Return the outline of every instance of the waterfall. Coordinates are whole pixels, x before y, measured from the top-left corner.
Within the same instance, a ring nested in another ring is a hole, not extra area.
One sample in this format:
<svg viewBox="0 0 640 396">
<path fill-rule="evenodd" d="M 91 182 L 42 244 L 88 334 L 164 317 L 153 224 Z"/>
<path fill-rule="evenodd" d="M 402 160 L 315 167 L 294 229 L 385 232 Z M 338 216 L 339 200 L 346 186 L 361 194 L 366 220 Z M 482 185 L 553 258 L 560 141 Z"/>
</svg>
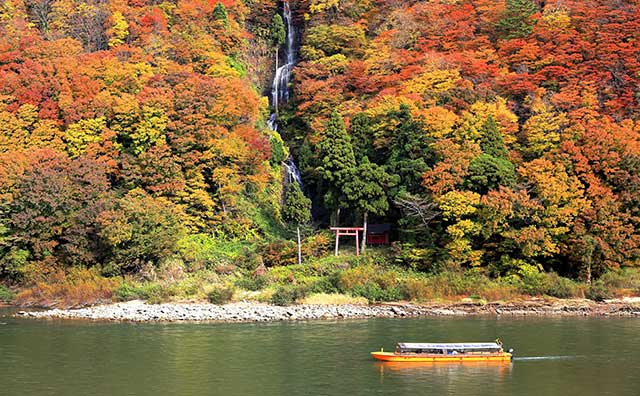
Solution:
<svg viewBox="0 0 640 396">
<path fill-rule="evenodd" d="M 292 20 L 292 16 L 290 6 L 288 0 L 283 0 L 283 17 L 286 27 L 286 46 L 284 52 L 287 63 L 277 68 L 272 84 L 271 99 L 272 112 L 269 119 L 268 124 L 271 130 L 278 132 L 277 113 L 276 106 L 280 103 L 286 103 L 289 99 L 289 86 L 291 71 L 295 63 L 295 48 L 294 48 L 296 32 Z M 289 183 L 293 181 L 297 183 L 302 187 L 302 181 L 300 172 L 290 154 L 283 164 L 287 172 L 287 177 L 285 182 Z"/>
<path fill-rule="evenodd" d="M 272 85 L 271 98 L 272 107 L 277 103 L 287 102 L 289 98 L 289 86 L 291 71 L 295 62 L 295 55 L 294 42 L 296 33 L 293 24 L 290 6 L 288 0 L 283 1 L 283 17 L 286 27 L 286 35 L 287 33 L 285 52 L 286 63 L 278 68 L 275 73 Z"/>
</svg>

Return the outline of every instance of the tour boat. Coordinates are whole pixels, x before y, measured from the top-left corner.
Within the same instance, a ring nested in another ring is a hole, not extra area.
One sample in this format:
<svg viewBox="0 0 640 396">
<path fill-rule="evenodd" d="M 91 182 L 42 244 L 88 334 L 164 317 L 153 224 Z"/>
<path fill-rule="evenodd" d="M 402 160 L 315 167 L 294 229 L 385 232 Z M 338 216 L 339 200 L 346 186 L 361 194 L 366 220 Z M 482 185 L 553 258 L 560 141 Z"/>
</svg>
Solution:
<svg viewBox="0 0 640 396">
<path fill-rule="evenodd" d="M 513 348 L 505 352 L 500 341 L 491 343 L 398 343 L 395 352 L 384 352 L 383 350 L 370 353 L 374 358 L 382 361 L 393 362 L 483 362 L 512 361 Z"/>
</svg>

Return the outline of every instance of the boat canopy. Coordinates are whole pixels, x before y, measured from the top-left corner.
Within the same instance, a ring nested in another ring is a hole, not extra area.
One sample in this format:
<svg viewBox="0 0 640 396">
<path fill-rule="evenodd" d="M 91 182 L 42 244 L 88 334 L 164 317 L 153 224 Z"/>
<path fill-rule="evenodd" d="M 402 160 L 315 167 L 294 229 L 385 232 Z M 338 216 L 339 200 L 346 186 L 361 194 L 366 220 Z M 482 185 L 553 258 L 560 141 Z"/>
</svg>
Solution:
<svg viewBox="0 0 640 396">
<path fill-rule="evenodd" d="M 444 350 L 477 350 L 500 349 L 503 347 L 496 343 L 398 343 L 396 346 L 402 350 L 414 350 L 418 349 L 425 350 L 433 350 L 437 349 Z"/>
</svg>

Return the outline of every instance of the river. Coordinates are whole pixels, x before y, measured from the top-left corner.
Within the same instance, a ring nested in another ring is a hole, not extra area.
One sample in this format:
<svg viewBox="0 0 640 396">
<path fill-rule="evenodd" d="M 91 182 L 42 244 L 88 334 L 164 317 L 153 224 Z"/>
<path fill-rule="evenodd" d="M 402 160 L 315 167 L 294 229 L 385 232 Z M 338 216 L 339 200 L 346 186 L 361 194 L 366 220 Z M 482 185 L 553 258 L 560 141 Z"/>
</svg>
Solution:
<svg viewBox="0 0 640 396">
<path fill-rule="evenodd" d="M 455 318 L 383 319 L 245 324 L 144 324 L 22 319 L 10 317 L 11 309 L 0 309 L 0 395 L 11 395 L 372 395 L 569 395 L 640 395 L 640 319 L 626 318 L 605 319 L 591 318 Z M 499 336 L 507 347 L 515 348 L 516 358 L 511 364 L 474 364 L 398 365 L 379 363 L 370 358 L 369 352 L 381 348 L 392 349 L 396 341 L 416 342 L 447 341 L 491 341 Z"/>
</svg>

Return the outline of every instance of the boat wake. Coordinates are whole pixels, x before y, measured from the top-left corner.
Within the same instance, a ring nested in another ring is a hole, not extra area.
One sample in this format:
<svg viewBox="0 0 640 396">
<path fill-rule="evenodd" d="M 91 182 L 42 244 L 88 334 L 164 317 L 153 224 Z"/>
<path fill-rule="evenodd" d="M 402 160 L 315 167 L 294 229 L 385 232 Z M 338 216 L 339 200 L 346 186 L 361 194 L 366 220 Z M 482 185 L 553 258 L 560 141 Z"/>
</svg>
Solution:
<svg viewBox="0 0 640 396">
<path fill-rule="evenodd" d="M 516 361 L 528 361 L 549 360 L 565 360 L 578 358 L 580 356 L 563 355 L 565 356 L 543 356 L 521 357 L 515 357 L 511 360 Z"/>
</svg>

